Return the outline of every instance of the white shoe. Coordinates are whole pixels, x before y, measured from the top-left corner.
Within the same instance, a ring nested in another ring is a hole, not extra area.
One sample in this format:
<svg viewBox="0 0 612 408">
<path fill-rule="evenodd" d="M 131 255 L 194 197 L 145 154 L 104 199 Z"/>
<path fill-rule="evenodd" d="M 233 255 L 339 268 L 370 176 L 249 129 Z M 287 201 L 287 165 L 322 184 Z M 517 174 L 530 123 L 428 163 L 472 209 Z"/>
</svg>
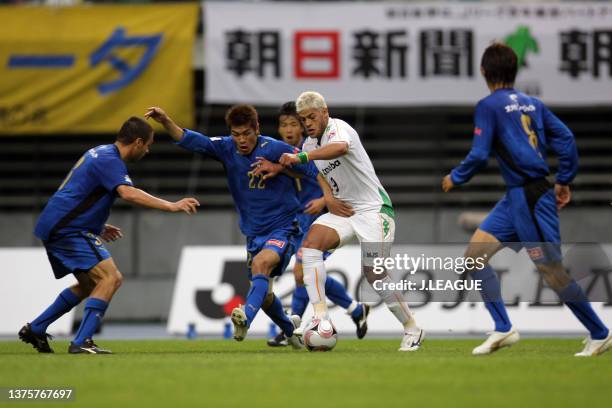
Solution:
<svg viewBox="0 0 612 408">
<path fill-rule="evenodd" d="M 487 333 L 489 336 L 483 343 L 472 350 L 472 355 L 485 355 L 490 354 L 504 347 L 508 347 L 516 343 L 520 340 L 520 336 L 517 330 L 512 329 L 507 332 L 501 332 L 495 331 Z"/>
<path fill-rule="evenodd" d="M 417 331 L 405 333 L 400 346 L 399 351 L 417 351 L 420 347 L 423 340 L 425 336 L 425 332 L 421 329 L 417 329 Z"/>
<path fill-rule="evenodd" d="M 231 315 L 231 320 L 234 326 L 233 338 L 238 341 L 243 341 L 247 334 L 248 329 L 247 322 L 247 317 L 245 313 L 242 305 L 238 305 L 240 306 L 233 309 Z"/>
<path fill-rule="evenodd" d="M 600 355 L 612 347 L 612 332 L 610 332 L 608 336 L 604 339 L 598 340 L 593 340 L 590 336 L 586 338 L 583 342 L 585 345 L 584 349 L 580 352 L 576 353 L 575 356 L 580 357 L 588 357 Z"/>
<path fill-rule="evenodd" d="M 301 318 L 297 315 L 291 315 L 290 318 L 294 326 L 294 331 L 291 337 L 287 337 L 288 344 L 292 346 L 293 349 L 297 350 L 303 348 L 304 346 L 301 334 L 297 332 L 301 324 Z"/>
</svg>

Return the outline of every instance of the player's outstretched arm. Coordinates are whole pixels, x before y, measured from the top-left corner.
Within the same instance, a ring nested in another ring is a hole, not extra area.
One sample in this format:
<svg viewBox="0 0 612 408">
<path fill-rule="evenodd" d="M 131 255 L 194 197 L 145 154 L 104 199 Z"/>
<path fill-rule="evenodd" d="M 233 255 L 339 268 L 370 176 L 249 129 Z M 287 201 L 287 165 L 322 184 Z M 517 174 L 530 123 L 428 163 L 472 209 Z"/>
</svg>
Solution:
<svg viewBox="0 0 612 408">
<path fill-rule="evenodd" d="M 287 166 L 303 163 L 314 160 L 330 160 L 335 159 L 347 153 L 349 149 L 348 143 L 343 141 L 339 142 L 332 142 L 320 148 L 311 151 L 307 153 L 305 152 L 295 153 L 297 154 L 286 153 L 282 155 L 279 161 L 282 165 Z"/>
<path fill-rule="evenodd" d="M 165 129 L 176 142 L 180 142 L 183 137 L 184 132 L 169 116 L 164 110 L 158 107 L 149 107 L 144 115 L 146 119 L 151 118 L 162 125 Z"/>
<path fill-rule="evenodd" d="M 188 214 L 195 214 L 200 203 L 194 198 L 184 198 L 176 202 L 167 201 L 149 194 L 144 191 L 134 187 L 126 185 L 117 186 L 117 192 L 121 198 L 127 201 L 140 206 L 170 212 L 184 212 Z"/>
</svg>

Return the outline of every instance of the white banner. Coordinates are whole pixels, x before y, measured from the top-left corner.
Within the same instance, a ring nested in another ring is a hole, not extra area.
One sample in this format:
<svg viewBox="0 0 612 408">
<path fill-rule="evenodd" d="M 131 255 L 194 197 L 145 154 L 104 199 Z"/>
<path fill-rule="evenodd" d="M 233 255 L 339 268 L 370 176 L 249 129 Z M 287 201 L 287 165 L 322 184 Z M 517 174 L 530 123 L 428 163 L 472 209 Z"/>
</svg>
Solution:
<svg viewBox="0 0 612 408">
<path fill-rule="evenodd" d="M 193 324 L 199 333 L 218 336 L 222 333 L 231 309 L 244 301 L 249 287 L 245 265 L 245 249 L 241 246 L 208 247 L 185 247 L 182 252 L 168 323 L 168 332 L 173 333 L 186 333 L 189 325 Z M 424 302 L 409 295 L 408 300 L 422 303 L 412 305 L 418 322 L 426 331 L 442 333 L 457 332 L 462 333 L 492 330 L 492 322 L 482 302 Z M 523 332 L 555 333 L 564 332 L 585 333 L 584 328 L 564 306 L 533 306 L 534 295 L 529 295 L 530 299 L 518 297 L 516 306 L 508 306 L 508 312 L 516 328 Z M 516 288 L 526 288 L 526 279 L 530 279 L 529 285 L 535 289 L 537 280 L 533 264 L 524 252 L 517 254 L 507 249 L 497 253 L 491 263 L 498 272 L 503 272 L 501 280 L 504 294 L 522 292 Z M 360 268 L 360 247 L 348 246 L 337 250 L 326 262 L 326 268 L 329 274 L 345 284 L 353 298 L 357 293 L 361 277 Z M 374 306 L 368 321 L 370 333 L 401 333 L 401 326 L 383 304 Z M 453 257 L 462 255 L 466 245 L 421 246 L 398 246 L 394 247 L 394 253 L 421 255 L 434 252 Z M 289 268 L 274 284 L 274 290 L 288 308 L 295 281 Z M 350 318 L 343 309 L 333 306 L 330 315 L 340 334 L 353 334 L 355 327 Z M 251 332 L 261 334 L 268 333 L 271 321 L 261 310 L 251 326 Z M 605 323 L 612 323 L 612 306 L 606 306 L 602 303 L 595 303 L 594 307 Z M 607 258 L 612 258 L 612 245 L 603 245 Z M 542 299 L 553 299 L 548 292 L 542 294 Z M 311 316 L 311 309 L 309 305 L 304 318 Z"/>
<path fill-rule="evenodd" d="M 59 280 L 55 279 L 44 248 L 1 248 L 0 253 L 0 264 L 2 268 L 0 275 L 0 335 L 9 335 L 17 337 L 17 333 L 25 323 L 30 322 L 47 308 L 56 298 L 62 290 L 76 282 L 75 278 L 71 275 Z M 74 309 L 49 326 L 48 333 L 55 335 L 67 335 L 71 333 L 74 317 Z"/>
<path fill-rule="evenodd" d="M 304 90 L 318 90 L 334 105 L 473 105 L 488 92 L 479 71 L 481 54 L 492 41 L 503 41 L 517 52 L 520 66 L 516 87 L 553 105 L 576 105 L 612 104 L 612 4 L 586 2 L 533 4 L 441 3 L 351 3 L 205 2 L 203 8 L 205 33 L 206 101 L 210 103 L 251 103 L 259 105 L 279 105 L 295 98 Z"/>
</svg>

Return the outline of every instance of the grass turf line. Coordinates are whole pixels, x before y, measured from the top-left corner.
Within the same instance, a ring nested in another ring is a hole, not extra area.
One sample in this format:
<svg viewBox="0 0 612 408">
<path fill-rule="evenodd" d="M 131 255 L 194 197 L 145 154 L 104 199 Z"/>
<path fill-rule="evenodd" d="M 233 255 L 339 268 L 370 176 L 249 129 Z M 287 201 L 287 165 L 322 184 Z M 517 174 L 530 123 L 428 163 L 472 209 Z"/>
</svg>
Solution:
<svg viewBox="0 0 612 408">
<path fill-rule="evenodd" d="M 28 345 L 18 342 L 0 342 L 0 387 L 74 387 L 76 400 L 52 406 L 81 407 L 139 406 L 160 407 L 199 406 L 208 407 L 314 407 L 455 407 L 563 407 L 567 406 L 598 407 L 609 406 L 612 396 L 612 352 L 596 358 L 578 359 L 572 355 L 582 347 L 578 339 L 526 339 L 514 346 L 489 356 L 474 357 L 469 354 L 479 340 L 426 340 L 423 349 L 415 353 L 401 353 L 397 351 L 399 340 L 354 340 L 342 339 L 330 354 L 267 348 L 263 340 L 248 340 L 244 342 L 168 340 L 136 341 L 101 341 L 100 346 L 112 349 L 117 354 L 105 356 L 66 355 L 68 342 L 51 342 L 57 354 L 49 355 L 38 354 Z M 19 402 L 19 408 L 32 405 Z"/>
</svg>

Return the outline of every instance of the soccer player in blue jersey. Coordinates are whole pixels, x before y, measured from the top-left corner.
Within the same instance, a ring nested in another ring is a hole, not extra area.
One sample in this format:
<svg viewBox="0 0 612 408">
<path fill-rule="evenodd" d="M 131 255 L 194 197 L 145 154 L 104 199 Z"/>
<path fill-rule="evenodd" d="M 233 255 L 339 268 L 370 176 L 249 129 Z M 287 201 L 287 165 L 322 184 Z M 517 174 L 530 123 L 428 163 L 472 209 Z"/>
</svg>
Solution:
<svg viewBox="0 0 612 408">
<path fill-rule="evenodd" d="M 114 144 L 97 146 L 87 151 L 76 163 L 56 192 L 49 200 L 38 220 L 35 229 L 35 235 L 42 240 L 55 276 L 58 279 L 73 273 L 78 283 L 62 291 L 56 300 L 37 318 L 23 327 L 19 333 L 20 339 L 44 354 L 53 352 L 48 342 L 47 327 L 86 298 L 83 319 L 74 339 L 69 346 L 69 353 L 106 354 L 111 352 L 98 347 L 91 339 L 101 321 L 111 299 L 122 283 L 122 276 L 110 254 L 101 241 L 114 241 L 122 237 L 121 229 L 106 223 L 111 207 L 117 196 L 129 202 L 145 207 L 171 212 L 195 213 L 199 202 L 193 198 L 186 198 L 174 203 L 153 196 L 133 186 L 124 162 L 137 162 L 148 153 L 154 137 L 152 128 L 143 118 L 131 117 L 122 125 Z"/>
<path fill-rule="evenodd" d="M 443 179 L 442 188 L 446 192 L 469 181 L 487 162 L 491 151 L 495 155 L 507 187 L 506 193 L 472 236 L 466 257 L 485 257 L 489 259 L 506 244 L 517 251 L 519 246 L 509 244 L 520 242 L 547 283 L 590 333 L 583 349 L 575 356 L 594 356 L 605 352 L 612 344 L 612 335 L 591 307 L 584 292 L 565 270 L 562 264 L 558 211 L 570 202 L 570 186 L 578 170 L 578 156 L 573 134 L 541 101 L 517 91 L 513 87 L 517 71 L 517 56 L 511 48 L 502 44 L 493 44 L 486 49 L 482 57 L 481 71 L 492 94 L 479 101 L 476 108 L 473 145 L 467 157 Z M 488 310 L 495 322 L 495 330 L 484 343 L 473 350 L 474 355 L 488 354 L 518 341 L 519 335 L 510 322 L 502 299 L 499 281 L 493 269 L 488 265 L 481 269 L 472 271 L 473 278 L 482 280 L 482 296 Z M 550 174 L 546 159 L 549 147 L 559 156 L 559 167 L 554 188 L 546 177 Z"/>
<path fill-rule="evenodd" d="M 295 148 L 283 142 L 260 134 L 257 111 L 251 105 L 235 105 L 228 110 L 225 117 L 231 136 L 210 138 L 194 131 L 180 128 L 163 110 L 157 107 L 150 108 L 145 115 L 161 123 L 178 145 L 186 149 L 220 161 L 224 166 L 227 176 L 228 185 L 238 212 L 240 229 L 247 239 L 247 264 L 251 286 L 244 306 L 237 307 L 232 311 L 231 318 L 234 328 L 234 340 L 243 341 L 248 330 L 260 308 L 286 333 L 289 343 L 296 349 L 302 346 L 301 340 L 293 331 L 300 326 L 301 318 L 295 315 L 290 317 L 285 314 L 279 298 L 274 295 L 271 278 L 281 275 L 296 250 L 301 233 L 296 215 L 300 212 L 300 204 L 297 198 L 293 175 L 279 174 L 276 178 L 269 174 L 255 174 L 255 168 L 263 158 L 276 163 L 283 153 L 294 152 Z M 317 173 L 315 166 L 297 166 L 296 169 L 307 177 L 316 177 Z"/>
<path fill-rule="evenodd" d="M 302 316 L 309 302 L 308 294 L 304 284 L 303 277 L 302 258 L 300 249 L 302 240 L 315 220 L 325 209 L 325 201 L 322 191 L 316 179 L 306 178 L 295 178 L 298 196 L 301 206 L 301 211 L 298 215 L 298 219 L 303 235 L 297 245 L 296 261 L 293 269 L 296 285 L 292 298 L 291 309 L 291 314 Z M 347 310 L 356 326 L 357 338 L 361 339 L 367 334 L 367 317 L 369 313 L 370 306 L 353 300 L 341 283 L 327 275 L 325 285 L 326 296 L 334 303 Z M 278 131 L 283 140 L 288 144 L 301 149 L 304 141 L 304 129 L 296 110 L 295 102 L 287 102 L 280 109 L 278 120 Z M 287 339 L 282 331 L 274 338 L 268 340 L 268 346 L 287 346 Z"/>
</svg>

